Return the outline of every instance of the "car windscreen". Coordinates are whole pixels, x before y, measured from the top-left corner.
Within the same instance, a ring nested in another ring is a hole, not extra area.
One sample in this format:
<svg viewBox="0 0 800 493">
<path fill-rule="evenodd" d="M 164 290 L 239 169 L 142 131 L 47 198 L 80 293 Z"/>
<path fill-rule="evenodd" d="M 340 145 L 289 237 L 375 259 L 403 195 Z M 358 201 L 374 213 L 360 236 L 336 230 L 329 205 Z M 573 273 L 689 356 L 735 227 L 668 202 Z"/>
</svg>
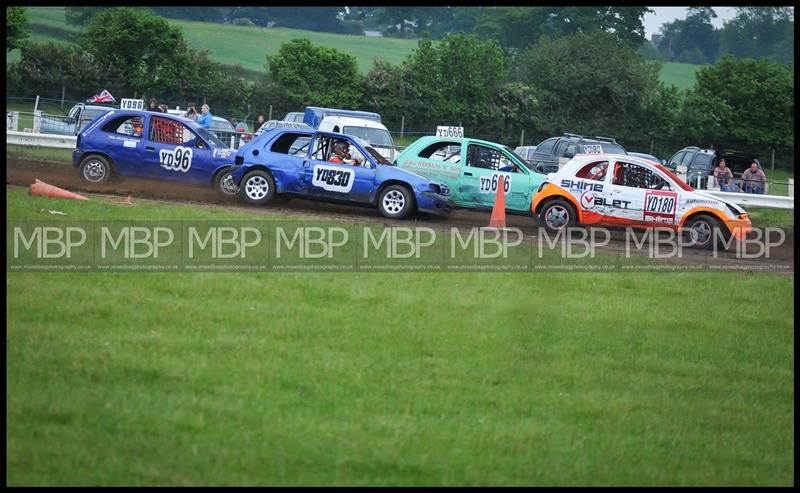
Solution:
<svg viewBox="0 0 800 493">
<path fill-rule="evenodd" d="M 694 191 L 694 188 L 692 187 L 666 167 L 660 164 L 656 164 L 656 168 L 660 170 L 663 173 L 670 177 L 678 186 L 687 191 Z"/>
<path fill-rule="evenodd" d="M 507 146 L 503 146 L 504 150 L 511 156 L 516 159 L 514 160 L 516 164 L 529 170 L 530 169 L 527 165 L 527 163 L 524 158 L 514 151 L 514 150 Z"/>
<path fill-rule="evenodd" d="M 208 142 L 215 147 L 222 148 L 228 148 L 219 138 L 217 138 L 214 134 L 210 132 L 204 127 L 200 126 L 201 127 L 195 129 L 195 132 L 199 134 L 204 140 Z"/>
<path fill-rule="evenodd" d="M 375 146 L 382 146 L 393 147 L 393 141 L 388 131 L 379 128 L 346 126 L 343 129 L 342 133 L 356 137 L 366 141 Z"/>
</svg>

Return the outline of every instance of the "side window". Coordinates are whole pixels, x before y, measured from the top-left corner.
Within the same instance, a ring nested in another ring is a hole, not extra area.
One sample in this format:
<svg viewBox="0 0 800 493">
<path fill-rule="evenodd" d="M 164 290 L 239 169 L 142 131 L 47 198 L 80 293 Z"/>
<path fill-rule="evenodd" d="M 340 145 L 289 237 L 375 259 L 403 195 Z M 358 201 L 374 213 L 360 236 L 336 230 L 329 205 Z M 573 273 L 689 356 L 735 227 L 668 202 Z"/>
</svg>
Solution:
<svg viewBox="0 0 800 493">
<path fill-rule="evenodd" d="M 332 144 L 332 139 L 325 137 L 318 137 L 314 142 L 314 146 L 311 158 L 315 160 L 323 161 L 327 160 L 332 149 L 331 142 Z"/>
<path fill-rule="evenodd" d="M 150 132 L 150 139 L 155 142 L 172 145 L 194 146 L 196 142 L 196 136 L 193 131 L 181 123 L 170 119 L 153 116 L 151 119 Z"/>
<path fill-rule="evenodd" d="M 473 144 L 468 145 L 468 157 L 467 166 L 495 170 L 502 168 L 511 164 L 510 160 L 499 151 L 481 145 Z"/>
<path fill-rule="evenodd" d="M 569 142 L 566 146 L 561 156 L 571 159 L 572 158 L 577 154 L 577 146 L 575 143 Z"/>
<path fill-rule="evenodd" d="M 461 144 L 457 142 L 451 142 L 441 141 L 428 146 L 418 153 L 418 157 L 437 161 L 458 162 L 460 161 L 461 149 Z"/>
<path fill-rule="evenodd" d="M 609 163 L 606 161 L 601 161 L 599 162 L 592 162 L 584 166 L 576 173 L 576 177 L 596 181 L 604 181 Z"/>
<path fill-rule="evenodd" d="M 554 139 L 549 139 L 540 144 L 536 149 L 536 153 L 540 155 L 542 154 L 549 155 L 552 151 L 557 139 L 553 138 Z"/>
<path fill-rule="evenodd" d="M 636 188 L 664 190 L 670 190 L 669 184 L 659 175 L 655 172 L 647 168 L 634 164 L 622 162 L 616 162 L 613 182 L 615 185 L 619 185 Z"/>
<path fill-rule="evenodd" d="M 670 164 L 671 165 L 676 167 L 680 165 L 682 160 L 685 156 L 687 153 L 686 151 L 682 151 L 677 154 L 671 159 Z"/>
<path fill-rule="evenodd" d="M 123 117 L 115 119 L 108 123 L 103 127 L 103 131 L 134 137 L 142 137 L 144 120 L 143 117 L 137 116 L 135 117 Z"/>
<path fill-rule="evenodd" d="M 271 152 L 293 155 L 300 154 L 304 154 L 303 150 L 307 149 L 307 145 L 310 140 L 310 136 L 301 134 L 286 133 L 277 139 L 272 145 L 270 149 Z"/>
</svg>

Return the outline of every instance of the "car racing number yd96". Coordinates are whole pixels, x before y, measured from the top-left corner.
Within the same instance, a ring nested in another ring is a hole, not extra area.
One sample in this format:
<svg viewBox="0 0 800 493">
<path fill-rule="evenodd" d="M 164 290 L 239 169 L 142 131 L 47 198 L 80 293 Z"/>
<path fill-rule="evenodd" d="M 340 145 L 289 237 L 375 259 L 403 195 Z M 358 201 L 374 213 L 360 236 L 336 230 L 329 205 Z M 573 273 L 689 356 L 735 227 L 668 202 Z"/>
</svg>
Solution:
<svg viewBox="0 0 800 493">
<path fill-rule="evenodd" d="M 494 173 L 490 176 L 481 176 L 480 178 L 479 189 L 480 193 L 496 193 L 499 185 L 499 179 L 500 173 Z M 511 182 L 512 176 L 508 174 L 502 174 L 504 177 L 503 190 L 505 194 L 509 193 L 511 186 Z"/>
<path fill-rule="evenodd" d="M 320 187 L 326 190 L 335 192 L 348 193 L 351 191 L 355 176 L 355 171 L 351 169 L 344 169 L 331 166 L 318 165 L 313 168 L 312 185 Z"/>
<path fill-rule="evenodd" d="M 192 163 L 192 149 L 187 147 L 179 146 L 172 150 L 166 149 L 159 150 L 159 159 L 161 167 L 170 170 L 185 172 L 188 172 Z"/>
</svg>

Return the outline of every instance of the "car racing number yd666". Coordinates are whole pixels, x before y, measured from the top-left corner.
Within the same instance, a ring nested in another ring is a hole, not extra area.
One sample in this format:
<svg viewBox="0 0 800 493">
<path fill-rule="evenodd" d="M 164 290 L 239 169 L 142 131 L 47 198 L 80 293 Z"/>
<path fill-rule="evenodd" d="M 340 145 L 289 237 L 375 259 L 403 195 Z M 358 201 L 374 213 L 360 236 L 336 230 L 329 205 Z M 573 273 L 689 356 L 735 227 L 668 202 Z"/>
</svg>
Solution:
<svg viewBox="0 0 800 493">
<path fill-rule="evenodd" d="M 496 193 L 499 183 L 499 173 L 494 173 L 490 176 L 484 176 L 480 177 L 479 189 L 480 193 Z M 505 194 L 510 192 L 512 175 L 503 174 L 504 177 L 503 190 Z"/>
<path fill-rule="evenodd" d="M 350 169 L 343 169 L 336 167 L 319 165 L 314 167 L 312 181 L 312 185 L 322 188 L 329 191 L 347 193 L 351 191 L 353 185 L 355 172 Z"/>
<path fill-rule="evenodd" d="M 187 147 L 179 146 L 172 150 L 165 149 L 159 150 L 159 158 L 161 167 L 170 170 L 185 172 L 188 172 L 192 163 L 192 149 Z"/>
</svg>

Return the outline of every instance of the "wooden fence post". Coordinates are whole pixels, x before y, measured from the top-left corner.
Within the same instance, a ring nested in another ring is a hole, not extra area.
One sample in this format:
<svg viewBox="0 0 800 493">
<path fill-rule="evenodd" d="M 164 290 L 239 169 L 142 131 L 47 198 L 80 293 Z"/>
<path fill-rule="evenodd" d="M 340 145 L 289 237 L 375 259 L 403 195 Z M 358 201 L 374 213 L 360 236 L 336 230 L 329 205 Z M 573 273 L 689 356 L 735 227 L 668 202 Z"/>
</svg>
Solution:
<svg viewBox="0 0 800 493">
<path fill-rule="evenodd" d="M 403 139 L 404 135 L 404 116 L 401 116 L 401 125 L 400 134 L 400 138 Z"/>
<path fill-rule="evenodd" d="M 524 144 L 524 136 L 525 132 L 524 131 L 524 127 L 521 131 L 520 144 L 520 146 L 523 146 Z"/>
</svg>

